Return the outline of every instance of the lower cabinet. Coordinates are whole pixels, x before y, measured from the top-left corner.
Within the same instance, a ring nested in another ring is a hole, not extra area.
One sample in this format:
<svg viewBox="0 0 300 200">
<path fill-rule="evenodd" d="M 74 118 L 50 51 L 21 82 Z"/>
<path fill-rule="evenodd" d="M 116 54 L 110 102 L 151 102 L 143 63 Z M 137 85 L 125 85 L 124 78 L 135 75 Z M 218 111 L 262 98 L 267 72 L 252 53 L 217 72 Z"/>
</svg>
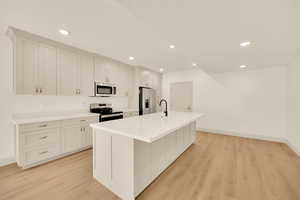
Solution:
<svg viewBox="0 0 300 200">
<path fill-rule="evenodd" d="M 123 118 L 127 118 L 135 116 L 138 116 L 139 114 L 139 112 L 137 111 L 132 111 L 128 112 L 124 112 L 123 114 Z"/>
<path fill-rule="evenodd" d="M 99 117 L 97 116 L 95 117 L 78 118 L 59 121 L 54 121 L 21 125 L 18 125 L 16 129 L 16 159 L 19 166 L 23 168 L 28 168 L 57 158 L 66 155 L 88 148 L 92 146 L 92 129 L 89 124 L 98 122 Z"/>
<path fill-rule="evenodd" d="M 82 126 L 74 125 L 76 126 L 64 127 L 61 129 L 63 148 L 63 152 L 65 153 L 75 151 L 81 148 L 87 147 L 92 145 L 92 128 L 91 128 L 88 126 Z"/>
<path fill-rule="evenodd" d="M 63 153 L 74 151 L 80 148 L 81 148 L 82 138 L 82 128 L 79 126 L 72 126 L 68 127 L 65 127 L 61 128 L 62 139 L 63 147 Z"/>
<path fill-rule="evenodd" d="M 194 129 L 196 122 L 194 121 L 183 127 L 179 128 L 152 142 L 146 142 L 129 137 L 98 129 L 94 129 L 93 135 L 93 174 L 94 178 L 122 199 L 133 200 L 173 162 L 194 142 L 191 136 L 195 134 Z"/>
<path fill-rule="evenodd" d="M 83 130 L 82 135 L 83 133 L 82 137 L 83 135 L 82 142 L 82 146 L 84 147 L 91 146 L 92 144 L 92 128 L 88 126 L 84 127 L 83 126 Z"/>
</svg>

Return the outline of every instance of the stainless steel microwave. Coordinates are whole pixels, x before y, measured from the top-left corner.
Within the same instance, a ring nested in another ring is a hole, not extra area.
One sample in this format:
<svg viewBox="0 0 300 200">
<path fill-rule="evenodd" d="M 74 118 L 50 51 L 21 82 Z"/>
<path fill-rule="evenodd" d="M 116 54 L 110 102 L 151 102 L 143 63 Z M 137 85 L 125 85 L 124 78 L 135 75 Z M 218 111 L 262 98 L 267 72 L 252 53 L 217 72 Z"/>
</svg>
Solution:
<svg viewBox="0 0 300 200">
<path fill-rule="evenodd" d="M 112 96 L 116 96 L 117 94 L 117 89 L 115 85 L 113 84 L 105 83 L 95 82 L 95 96 L 108 96 L 106 97 Z"/>
</svg>

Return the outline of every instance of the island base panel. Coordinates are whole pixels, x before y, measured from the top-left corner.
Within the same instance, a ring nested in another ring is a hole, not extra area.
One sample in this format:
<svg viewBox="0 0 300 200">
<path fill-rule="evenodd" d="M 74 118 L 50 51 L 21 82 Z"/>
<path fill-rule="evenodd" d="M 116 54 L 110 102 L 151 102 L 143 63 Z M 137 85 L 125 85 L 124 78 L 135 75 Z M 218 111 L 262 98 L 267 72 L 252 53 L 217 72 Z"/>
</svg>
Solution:
<svg viewBox="0 0 300 200">
<path fill-rule="evenodd" d="M 156 141 L 149 143 L 100 130 L 94 129 L 93 146 L 94 178 L 105 186 L 118 196 L 124 200 L 132 200 L 137 196 L 156 178 L 170 165 L 194 142 L 196 131 L 196 123 L 192 122 L 186 126 L 179 129 Z"/>
</svg>

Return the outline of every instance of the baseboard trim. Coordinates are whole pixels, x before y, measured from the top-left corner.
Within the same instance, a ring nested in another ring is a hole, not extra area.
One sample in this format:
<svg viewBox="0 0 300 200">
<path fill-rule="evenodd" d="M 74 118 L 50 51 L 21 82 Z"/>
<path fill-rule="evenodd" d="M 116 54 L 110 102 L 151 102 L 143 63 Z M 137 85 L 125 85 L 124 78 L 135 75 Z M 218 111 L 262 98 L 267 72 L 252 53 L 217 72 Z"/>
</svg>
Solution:
<svg viewBox="0 0 300 200">
<path fill-rule="evenodd" d="M 224 135 L 240 137 L 245 138 L 255 139 L 267 141 L 284 143 L 285 144 L 297 155 L 300 157 L 300 150 L 289 141 L 288 139 L 284 138 L 271 137 L 255 135 L 251 134 L 243 134 L 235 132 L 225 131 L 210 129 L 201 128 L 197 128 L 197 131 L 209 132 L 210 133 Z"/>
<path fill-rule="evenodd" d="M 211 133 L 225 135 L 241 137 L 246 138 L 261 140 L 274 142 L 287 143 L 287 140 L 284 138 L 275 137 L 265 136 L 258 135 L 252 134 L 248 134 L 244 133 L 244 134 L 236 132 L 229 131 L 217 130 L 213 129 L 197 128 L 197 131 L 209 132 Z"/>
<path fill-rule="evenodd" d="M 15 158 L 13 157 L 6 157 L 8 158 L 4 158 L 0 159 L 0 167 L 11 164 L 16 162 Z"/>
<path fill-rule="evenodd" d="M 295 146 L 288 140 L 287 139 L 286 144 L 297 154 L 300 158 L 300 150 L 295 147 L 297 146 Z"/>
</svg>

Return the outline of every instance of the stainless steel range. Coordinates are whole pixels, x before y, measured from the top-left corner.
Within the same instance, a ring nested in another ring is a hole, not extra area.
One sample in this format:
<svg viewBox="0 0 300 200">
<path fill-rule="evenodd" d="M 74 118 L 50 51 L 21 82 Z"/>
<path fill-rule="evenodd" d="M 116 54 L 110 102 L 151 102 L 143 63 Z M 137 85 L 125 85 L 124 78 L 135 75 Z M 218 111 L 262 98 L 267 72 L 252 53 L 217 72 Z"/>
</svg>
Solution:
<svg viewBox="0 0 300 200">
<path fill-rule="evenodd" d="M 111 104 L 104 104 L 106 103 L 101 104 L 97 103 L 92 103 L 94 104 L 90 104 L 90 112 L 95 113 L 96 113 L 100 114 L 99 121 L 100 122 L 102 122 L 112 120 L 122 119 L 123 117 L 123 113 L 122 111 L 118 111 L 116 112 L 112 110 Z"/>
</svg>

